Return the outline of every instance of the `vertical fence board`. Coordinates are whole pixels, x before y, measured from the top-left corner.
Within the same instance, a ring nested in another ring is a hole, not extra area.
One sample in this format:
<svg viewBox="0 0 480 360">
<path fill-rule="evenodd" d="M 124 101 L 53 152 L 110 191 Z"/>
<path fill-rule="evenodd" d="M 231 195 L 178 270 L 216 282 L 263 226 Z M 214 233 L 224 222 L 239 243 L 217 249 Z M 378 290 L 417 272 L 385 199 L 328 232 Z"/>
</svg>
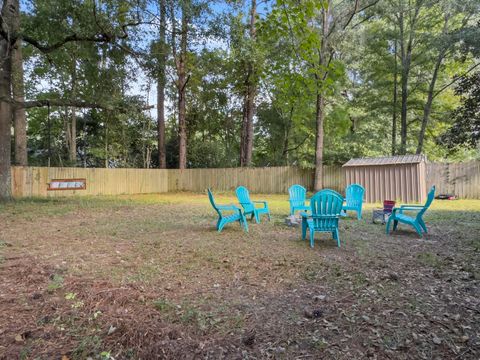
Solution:
<svg viewBox="0 0 480 360">
<path fill-rule="evenodd" d="M 437 193 L 449 194 L 453 194 L 463 198 L 480 199 L 480 161 L 470 161 L 472 162 L 458 163 L 427 163 L 427 187 L 434 185 L 436 186 Z"/>
<path fill-rule="evenodd" d="M 107 195 L 153 193 L 184 191 L 204 192 L 209 186 L 217 191 L 232 191 L 239 185 L 247 186 L 252 193 L 285 193 L 292 184 L 299 184 L 312 191 L 314 170 L 294 167 L 196 169 L 125 169 L 20 167 L 13 166 L 12 171 L 12 189 L 14 197 L 50 197 L 80 195 Z M 400 168 L 391 168 L 388 173 L 358 171 L 346 173 L 340 166 L 325 166 L 323 173 L 324 188 L 331 188 L 343 194 L 346 185 L 355 182 L 363 183 L 367 181 L 379 185 L 366 195 L 367 202 L 377 201 L 381 193 L 391 198 L 399 192 L 401 182 L 407 189 L 408 202 L 423 195 L 423 189 L 418 190 L 418 184 L 424 180 L 416 178 L 414 171 L 400 171 Z M 426 175 L 427 189 L 436 184 L 437 193 L 454 194 L 462 198 L 480 199 L 480 160 L 470 162 L 453 164 L 447 163 L 426 163 Z M 53 179 L 62 179 L 65 178 L 87 178 L 87 190 L 47 191 L 48 183 Z M 391 181 L 386 181 L 387 175 Z"/>
</svg>

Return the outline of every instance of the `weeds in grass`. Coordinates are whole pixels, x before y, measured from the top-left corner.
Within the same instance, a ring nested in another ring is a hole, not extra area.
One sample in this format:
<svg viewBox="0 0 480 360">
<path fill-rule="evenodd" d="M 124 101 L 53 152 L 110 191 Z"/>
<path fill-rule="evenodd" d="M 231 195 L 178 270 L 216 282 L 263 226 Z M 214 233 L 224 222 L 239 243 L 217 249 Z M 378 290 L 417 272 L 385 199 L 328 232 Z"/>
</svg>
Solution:
<svg viewBox="0 0 480 360">
<path fill-rule="evenodd" d="M 193 307 L 189 306 L 187 308 L 187 305 L 183 311 L 179 311 L 180 315 L 180 318 L 181 322 L 186 323 L 190 323 L 197 324 L 199 325 L 204 323 L 204 322 L 202 318 L 202 314 L 198 310 Z"/>
<path fill-rule="evenodd" d="M 155 301 L 154 300 L 153 304 L 155 308 L 159 311 L 164 313 L 168 313 L 176 309 L 176 306 L 167 300 L 165 299 L 159 299 Z"/>
<path fill-rule="evenodd" d="M 7 247 L 8 246 L 10 245 L 5 241 L 1 240 L 0 241 L 0 251 Z M 1 264 L 5 261 L 5 257 L 0 253 L 0 264 Z"/>
<path fill-rule="evenodd" d="M 339 277 L 343 275 L 343 272 L 339 264 L 333 264 L 330 269 L 330 273 L 334 276 L 337 277 Z"/>
<path fill-rule="evenodd" d="M 72 352 L 72 359 L 85 359 L 93 355 L 98 354 L 102 354 L 103 350 L 101 349 L 102 345 L 102 339 L 98 336 L 85 336 L 80 342 Z M 105 358 L 101 358 L 102 360 Z"/>
<path fill-rule="evenodd" d="M 62 288 L 63 287 L 64 279 L 61 275 L 55 274 L 54 274 L 51 280 L 47 286 L 47 291 L 50 293 L 52 293 L 58 289 Z"/>
<path fill-rule="evenodd" d="M 480 252 L 480 237 L 479 237 L 472 239 L 471 244 L 471 247 L 472 245 L 474 251 L 476 252 Z"/>
<path fill-rule="evenodd" d="M 417 258 L 421 264 L 439 269 L 442 267 L 443 263 L 442 259 L 438 256 L 432 253 L 428 252 L 422 252 L 417 255 Z"/>
<path fill-rule="evenodd" d="M 190 303 L 184 302 L 180 305 L 177 305 L 165 299 L 159 299 L 153 302 L 153 306 L 164 315 L 166 319 L 172 322 L 177 322 L 194 327 L 204 333 L 211 331 L 215 329 L 224 333 L 243 328 L 245 319 L 243 315 L 239 313 L 225 316 L 222 313 L 230 310 L 220 305 L 214 312 L 210 311 L 203 311 L 196 305 Z"/>
<path fill-rule="evenodd" d="M 320 350 L 324 350 L 328 347 L 328 343 L 324 340 L 326 339 L 320 339 L 316 337 L 313 337 L 311 340 L 311 346 L 316 349 Z"/>
<path fill-rule="evenodd" d="M 351 275 L 351 277 L 353 285 L 360 287 L 362 287 L 367 284 L 369 283 L 369 282 L 365 274 L 361 272 L 356 272 Z"/>
<path fill-rule="evenodd" d="M 110 352 L 106 351 L 102 351 L 100 354 L 100 359 L 103 360 L 108 360 L 112 359 Z"/>
<path fill-rule="evenodd" d="M 26 360 L 30 357 L 31 353 L 30 347 L 28 346 L 26 346 L 22 348 L 19 354 L 19 359 L 22 360 Z"/>
</svg>

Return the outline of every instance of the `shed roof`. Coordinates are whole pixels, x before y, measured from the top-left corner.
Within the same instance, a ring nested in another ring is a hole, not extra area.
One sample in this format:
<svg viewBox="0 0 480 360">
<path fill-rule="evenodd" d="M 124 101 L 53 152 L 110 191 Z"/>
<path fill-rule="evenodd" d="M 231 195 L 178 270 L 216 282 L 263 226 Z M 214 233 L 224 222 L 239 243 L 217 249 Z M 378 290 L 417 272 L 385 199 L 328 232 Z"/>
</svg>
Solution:
<svg viewBox="0 0 480 360">
<path fill-rule="evenodd" d="M 384 165 L 407 164 L 412 164 L 419 163 L 426 160 L 425 156 L 421 154 L 417 155 L 412 155 L 392 156 L 388 157 L 366 158 L 359 158 L 351 159 L 343 165 L 343 167 L 358 166 L 369 166 Z"/>
</svg>

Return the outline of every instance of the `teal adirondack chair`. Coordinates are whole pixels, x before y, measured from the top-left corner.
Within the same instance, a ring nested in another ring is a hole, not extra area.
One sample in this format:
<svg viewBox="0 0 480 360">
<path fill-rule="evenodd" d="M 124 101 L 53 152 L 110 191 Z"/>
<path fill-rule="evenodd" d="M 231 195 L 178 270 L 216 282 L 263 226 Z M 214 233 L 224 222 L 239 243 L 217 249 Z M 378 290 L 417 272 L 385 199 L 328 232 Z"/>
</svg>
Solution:
<svg viewBox="0 0 480 360">
<path fill-rule="evenodd" d="M 290 215 L 294 215 L 296 211 L 300 210 L 304 210 L 306 211 L 310 210 L 310 206 L 305 205 L 306 199 L 306 194 L 307 192 L 305 188 L 300 185 L 296 184 L 291 186 L 288 190 L 289 194 L 290 214 Z"/>
<path fill-rule="evenodd" d="M 251 201 L 250 198 L 248 189 L 240 185 L 235 191 L 239 202 L 243 208 L 245 216 L 251 214 L 251 218 L 255 218 L 257 225 L 260 221 L 260 215 L 265 213 L 270 221 L 270 214 L 267 202 L 265 201 Z M 256 207 L 255 204 L 263 204 L 263 207 Z"/>
<path fill-rule="evenodd" d="M 216 204 L 212 193 L 210 189 L 208 189 L 208 194 L 210 202 L 212 206 L 218 214 L 219 216 L 217 223 L 216 228 L 220 233 L 226 224 L 238 221 L 242 227 L 243 226 L 244 230 L 248 232 L 248 225 L 245 217 L 240 208 L 234 205 L 218 205 Z M 224 213 L 229 212 L 226 214 Z"/>
<path fill-rule="evenodd" d="M 340 194 L 332 190 L 327 189 L 317 192 L 310 200 L 311 214 L 303 212 L 301 213 L 302 219 L 302 239 L 306 240 L 306 232 L 308 227 L 310 234 L 310 245 L 313 249 L 314 243 L 314 238 L 315 232 L 331 232 L 334 238 L 337 242 L 337 246 L 340 247 L 340 240 L 338 227 L 339 219 L 342 210 L 343 198 Z"/>
<path fill-rule="evenodd" d="M 427 233 L 427 228 L 423 219 L 423 216 L 433 201 L 435 194 L 435 186 L 432 186 L 427 196 L 426 204 L 422 205 L 402 205 L 398 207 L 393 208 L 392 213 L 390 216 L 386 225 L 386 233 L 389 234 L 390 230 L 390 225 L 392 221 L 394 222 L 393 231 L 395 231 L 397 227 L 399 222 L 412 226 L 416 231 L 421 238 L 423 236 L 422 231 Z M 416 211 L 417 213 L 415 217 L 412 217 L 404 214 L 405 211 Z"/>
<path fill-rule="evenodd" d="M 344 216 L 348 210 L 352 210 L 356 211 L 357 215 L 357 219 L 359 220 L 361 219 L 362 211 L 363 200 L 365 189 L 361 185 L 357 184 L 350 184 L 346 189 L 345 194 L 346 192 L 345 204 L 342 208 Z"/>
</svg>

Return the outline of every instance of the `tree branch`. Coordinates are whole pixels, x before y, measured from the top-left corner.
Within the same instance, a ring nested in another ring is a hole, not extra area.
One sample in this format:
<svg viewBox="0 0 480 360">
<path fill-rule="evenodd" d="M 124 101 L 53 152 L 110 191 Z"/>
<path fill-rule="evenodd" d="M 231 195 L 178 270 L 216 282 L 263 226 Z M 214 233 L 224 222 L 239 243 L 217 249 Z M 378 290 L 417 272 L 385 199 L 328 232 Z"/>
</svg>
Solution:
<svg viewBox="0 0 480 360">
<path fill-rule="evenodd" d="M 343 27 L 343 30 L 345 30 L 348 26 L 352 20 L 355 15 L 358 11 L 359 0 L 356 0 L 354 6 L 352 13 L 351 12 L 350 16 L 346 22 Z"/>
<path fill-rule="evenodd" d="M 39 41 L 27 35 L 20 34 L 13 38 L 17 39 L 21 39 L 29 44 L 33 46 L 43 53 L 46 54 L 50 53 L 58 49 L 64 45 L 70 42 L 81 42 L 102 43 L 111 42 L 118 39 L 124 39 L 128 37 L 128 34 L 126 30 L 129 26 L 137 26 L 141 24 L 141 22 L 131 22 L 133 23 L 128 23 L 121 26 L 123 34 L 118 35 L 113 33 L 104 32 L 97 34 L 89 36 L 81 36 L 75 33 L 67 36 L 55 43 L 51 44 L 43 44 Z"/>
<path fill-rule="evenodd" d="M 79 100 L 69 99 L 45 99 L 25 101 L 17 101 L 10 98 L 4 97 L 0 97 L 0 102 L 7 102 L 11 104 L 17 108 L 24 108 L 26 109 L 31 108 L 51 106 L 57 106 L 62 107 L 67 106 L 79 108 L 87 108 L 94 109 L 94 108 L 106 110 L 117 110 L 120 112 L 125 112 L 130 107 L 135 108 L 140 111 L 147 110 L 154 108 L 154 105 L 141 106 L 126 106 L 122 104 L 118 106 L 104 104 Z"/>
<path fill-rule="evenodd" d="M 189 73 L 185 82 L 182 86 L 180 90 L 183 94 L 183 92 L 185 89 L 190 79 L 190 75 Z"/>
<path fill-rule="evenodd" d="M 310 136 L 311 135 L 307 135 L 302 141 L 295 146 L 284 150 L 283 153 L 284 154 L 285 154 L 292 151 L 296 150 L 302 146 Z"/>
<path fill-rule="evenodd" d="M 454 79 L 450 82 L 448 83 L 438 90 L 433 94 L 433 98 L 434 98 L 449 87 L 453 84 L 459 80 L 463 77 L 467 75 L 472 71 L 479 66 L 480 66 L 480 62 L 478 63 L 477 63 L 471 67 L 465 72 L 462 75 L 454 77 Z"/>
</svg>

